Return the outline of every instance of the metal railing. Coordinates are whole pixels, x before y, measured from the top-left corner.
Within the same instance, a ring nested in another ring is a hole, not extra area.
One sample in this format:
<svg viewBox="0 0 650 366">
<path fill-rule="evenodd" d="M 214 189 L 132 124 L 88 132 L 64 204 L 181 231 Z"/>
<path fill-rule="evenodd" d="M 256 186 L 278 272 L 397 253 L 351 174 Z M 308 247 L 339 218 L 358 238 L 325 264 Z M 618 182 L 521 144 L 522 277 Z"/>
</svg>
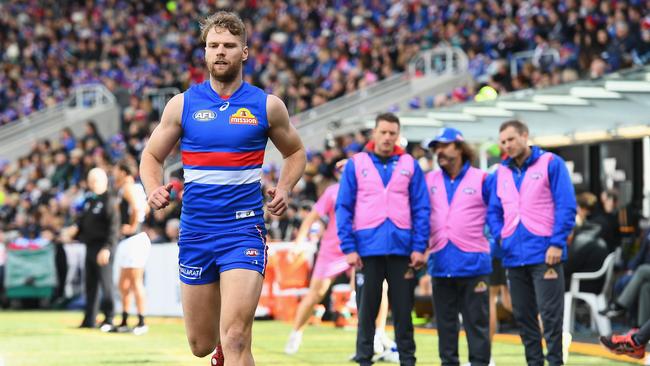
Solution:
<svg viewBox="0 0 650 366">
<path fill-rule="evenodd" d="M 414 78 L 426 76 L 449 74 L 450 75 L 468 70 L 469 63 L 469 59 L 462 49 L 456 47 L 446 46 L 440 46 L 433 49 L 418 54 L 408 65 L 408 73 L 410 78 Z"/>
<path fill-rule="evenodd" d="M 69 108 L 90 108 L 101 105 L 114 104 L 116 100 L 113 94 L 102 84 L 87 84 L 75 88 L 64 104 Z"/>
<path fill-rule="evenodd" d="M 528 60 L 532 60 L 535 56 L 535 50 L 528 50 L 530 51 L 525 51 L 514 53 L 510 60 L 510 68 L 511 76 L 514 77 L 518 75 L 519 71 L 519 65 L 524 62 Z M 552 58 L 552 63 L 557 64 L 560 60 L 560 54 L 558 50 L 553 48 L 548 48 L 541 53 L 538 62 L 545 58 Z"/>
<path fill-rule="evenodd" d="M 344 96 L 302 113 L 295 115 L 291 119 L 298 131 L 306 147 L 312 149 L 320 149 L 328 135 L 338 134 L 347 132 L 351 128 L 358 129 L 359 120 L 381 111 L 385 111 L 394 105 L 398 108 L 407 105 L 408 101 L 414 97 L 431 93 L 447 92 L 460 83 L 465 83 L 468 76 L 468 69 L 469 61 L 462 49 L 448 46 L 442 46 L 431 50 L 425 51 L 415 57 L 408 66 L 406 72 L 397 74 L 368 87 Z M 269 145 L 268 151 L 268 160 L 278 163 L 282 160 L 277 150 Z"/>
<path fill-rule="evenodd" d="M 65 127 L 69 127 L 76 131 L 81 128 L 87 119 L 91 118 L 100 120 L 97 126 L 102 134 L 107 135 L 117 132 L 118 124 L 118 117 L 115 97 L 103 84 L 90 84 L 76 87 L 68 98 L 57 105 L 40 110 L 0 128 L 0 156 L 4 158 L 16 158 L 28 152 L 33 142 L 43 138 L 52 138 L 59 131 Z"/>
<path fill-rule="evenodd" d="M 173 87 L 169 87 L 165 88 L 149 88 L 144 91 L 144 96 L 150 100 L 152 104 L 152 108 L 161 114 L 165 106 L 170 99 L 175 95 L 180 93 L 180 89 Z"/>
</svg>

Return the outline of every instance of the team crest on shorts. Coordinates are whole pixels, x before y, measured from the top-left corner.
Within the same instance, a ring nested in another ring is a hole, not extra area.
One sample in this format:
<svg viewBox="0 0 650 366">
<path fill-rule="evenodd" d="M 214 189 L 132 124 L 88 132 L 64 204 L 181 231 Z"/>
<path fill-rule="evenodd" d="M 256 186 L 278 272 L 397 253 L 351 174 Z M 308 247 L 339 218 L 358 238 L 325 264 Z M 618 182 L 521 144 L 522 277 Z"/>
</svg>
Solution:
<svg viewBox="0 0 650 366">
<path fill-rule="evenodd" d="M 229 122 L 230 124 L 249 125 L 258 125 L 258 121 L 256 117 L 251 113 L 249 109 L 245 108 L 239 108 L 236 113 L 230 116 Z"/>
<path fill-rule="evenodd" d="M 256 257 L 259 255 L 259 251 L 258 249 L 250 248 L 245 250 L 245 255 L 249 257 Z"/>
<path fill-rule="evenodd" d="M 485 281 L 479 281 L 475 287 L 474 290 L 475 293 L 482 293 L 486 291 L 487 291 L 488 287 Z"/>
</svg>

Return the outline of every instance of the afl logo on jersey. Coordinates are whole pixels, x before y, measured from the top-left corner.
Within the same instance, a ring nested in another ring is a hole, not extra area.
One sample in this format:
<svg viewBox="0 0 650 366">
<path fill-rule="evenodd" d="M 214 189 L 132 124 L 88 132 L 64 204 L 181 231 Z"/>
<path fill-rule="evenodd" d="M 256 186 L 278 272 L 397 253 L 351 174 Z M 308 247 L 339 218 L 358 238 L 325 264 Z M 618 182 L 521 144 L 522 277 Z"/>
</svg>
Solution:
<svg viewBox="0 0 650 366">
<path fill-rule="evenodd" d="M 216 118 L 216 113 L 210 110 L 199 110 L 193 114 L 193 119 L 197 120 L 198 121 L 205 122 L 213 120 Z"/>
<path fill-rule="evenodd" d="M 258 125 L 258 121 L 256 117 L 251 113 L 249 109 L 245 108 L 239 108 L 236 113 L 230 116 L 229 122 L 230 124 L 249 125 Z"/>
</svg>

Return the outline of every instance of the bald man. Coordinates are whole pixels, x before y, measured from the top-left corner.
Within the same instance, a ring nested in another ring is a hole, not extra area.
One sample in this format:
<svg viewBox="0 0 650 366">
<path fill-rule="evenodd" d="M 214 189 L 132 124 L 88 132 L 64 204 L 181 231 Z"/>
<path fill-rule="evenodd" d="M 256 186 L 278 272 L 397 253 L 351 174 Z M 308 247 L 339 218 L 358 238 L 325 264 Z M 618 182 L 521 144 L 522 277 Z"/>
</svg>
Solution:
<svg viewBox="0 0 650 366">
<path fill-rule="evenodd" d="M 94 328 L 99 306 L 98 286 L 102 287 L 102 310 L 104 314 L 104 319 L 99 328 L 104 332 L 116 330 L 113 324 L 114 307 L 113 302 L 113 283 L 112 279 L 113 255 L 118 238 L 120 218 L 116 208 L 114 198 L 107 192 L 108 180 L 106 172 L 100 168 L 93 168 L 88 173 L 87 182 L 90 190 L 87 194 L 82 211 L 77 220 L 76 225 L 67 228 L 66 233 L 69 237 L 74 237 L 86 245 L 85 276 L 86 305 L 84 311 L 84 318 L 79 328 Z"/>
</svg>

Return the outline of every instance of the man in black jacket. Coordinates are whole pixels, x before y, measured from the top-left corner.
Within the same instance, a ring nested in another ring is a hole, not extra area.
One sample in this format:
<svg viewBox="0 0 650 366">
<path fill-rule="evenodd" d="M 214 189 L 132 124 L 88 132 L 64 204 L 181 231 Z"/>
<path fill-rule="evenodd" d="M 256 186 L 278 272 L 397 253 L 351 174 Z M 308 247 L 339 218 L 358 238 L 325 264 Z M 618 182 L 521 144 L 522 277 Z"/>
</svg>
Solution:
<svg viewBox="0 0 650 366">
<path fill-rule="evenodd" d="M 108 181 L 106 172 L 100 168 L 93 168 L 88 174 L 88 185 L 91 191 L 87 197 L 76 225 L 69 228 L 68 235 L 86 244 L 85 277 L 86 302 L 83 321 L 79 327 L 84 328 L 94 328 L 99 305 L 98 286 L 101 285 L 103 295 L 101 307 L 105 317 L 100 327 L 102 331 L 106 332 L 114 330 L 113 321 L 114 310 L 113 297 L 113 254 L 117 241 L 119 229 L 119 215 L 117 211 L 114 198 L 107 192 Z"/>
</svg>

